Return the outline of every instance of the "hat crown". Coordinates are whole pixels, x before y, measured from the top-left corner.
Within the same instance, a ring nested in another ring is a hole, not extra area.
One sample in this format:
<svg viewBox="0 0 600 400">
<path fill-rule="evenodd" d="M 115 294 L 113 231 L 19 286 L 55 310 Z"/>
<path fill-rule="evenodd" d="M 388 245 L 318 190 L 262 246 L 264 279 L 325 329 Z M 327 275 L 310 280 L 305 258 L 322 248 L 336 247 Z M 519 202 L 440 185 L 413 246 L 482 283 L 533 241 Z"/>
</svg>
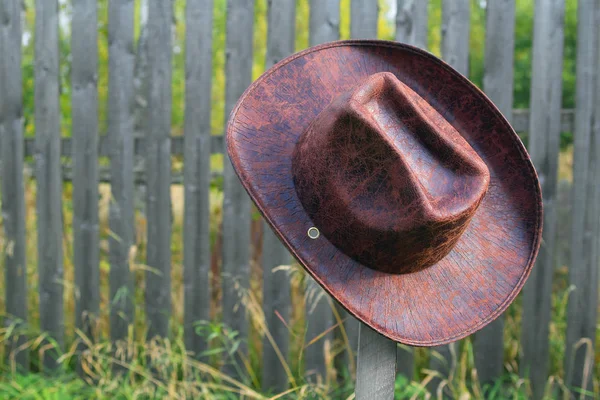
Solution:
<svg viewBox="0 0 600 400">
<path fill-rule="evenodd" d="M 490 178 L 487 166 L 456 129 L 424 99 L 390 73 L 382 72 L 369 77 L 352 90 L 337 97 L 314 119 L 300 138 L 293 155 L 292 170 L 296 191 L 303 206 L 315 225 L 328 240 L 344 253 L 367 267 L 389 273 L 410 273 L 429 267 L 447 255 L 463 233 L 487 191 Z"/>
</svg>

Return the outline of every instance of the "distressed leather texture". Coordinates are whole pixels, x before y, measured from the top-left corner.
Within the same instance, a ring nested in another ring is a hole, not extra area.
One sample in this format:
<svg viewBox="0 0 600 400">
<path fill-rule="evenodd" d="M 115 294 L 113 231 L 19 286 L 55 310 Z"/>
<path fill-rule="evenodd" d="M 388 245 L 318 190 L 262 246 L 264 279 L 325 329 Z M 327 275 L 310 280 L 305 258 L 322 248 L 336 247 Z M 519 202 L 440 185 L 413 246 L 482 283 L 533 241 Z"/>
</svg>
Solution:
<svg viewBox="0 0 600 400">
<path fill-rule="evenodd" d="M 311 48 L 289 57 L 272 67 L 247 89 L 232 112 L 227 129 L 227 149 L 234 168 L 247 192 L 277 235 L 311 275 L 352 314 L 377 331 L 398 342 L 418 346 L 433 346 L 453 342 L 477 331 L 500 315 L 518 294 L 535 262 L 541 239 L 542 219 L 541 191 L 535 170 L 518 136 L 490 100 L 468 80 L 439 59 L 417 48 L 393 42 L 357 40 L 334 42 Z M 322 234 L 316 239 L 309 238 L 307 230 L 316 226 Z"/>
<path fill-rule="evenodd" d="M 357 87 L 339 96 L 317 116 L 300 138 L 293 155 L 292 170 L 296 191 L 304 208 L 321 233 L 336 247 L 361 264 L 380 271 L 392 273 L 411 273 L 433 265 L 447 255 L 468 225 L 488 187 L 489 173 L 485 164 L 456 130 L 424 100 L 390 73 L 382 72 L 368 77 Z"/>
</svg>

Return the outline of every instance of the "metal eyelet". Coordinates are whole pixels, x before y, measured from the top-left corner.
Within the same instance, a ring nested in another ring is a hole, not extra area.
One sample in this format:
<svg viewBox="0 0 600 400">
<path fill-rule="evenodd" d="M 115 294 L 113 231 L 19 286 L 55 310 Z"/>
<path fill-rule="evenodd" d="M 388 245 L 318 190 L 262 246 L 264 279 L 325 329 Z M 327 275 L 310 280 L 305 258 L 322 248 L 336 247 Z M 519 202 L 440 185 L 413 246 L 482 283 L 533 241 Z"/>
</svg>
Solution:
<svg viewBox="0 0 600 400">
<path fill-rule="evenodd" d="M 312 227 L 308 229 L 307 233 L 309 237 L 309 238 L 313 239 L 313 240 L 318 238 L 320 236 L 320 232 L 317 227 Z"/>
</svg>

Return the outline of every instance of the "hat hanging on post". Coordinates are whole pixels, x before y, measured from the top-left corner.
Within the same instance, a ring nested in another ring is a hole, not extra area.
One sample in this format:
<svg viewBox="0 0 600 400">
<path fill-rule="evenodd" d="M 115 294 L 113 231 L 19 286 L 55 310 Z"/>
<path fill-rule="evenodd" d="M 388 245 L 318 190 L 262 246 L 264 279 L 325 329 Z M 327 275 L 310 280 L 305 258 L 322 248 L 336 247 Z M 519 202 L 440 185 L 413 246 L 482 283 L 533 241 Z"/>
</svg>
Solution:
<svg viewBox="0 0 600 400">
<path fill-rule="evenodd" d="M 403 44 L 381 41 L 338 41 L 308 49 L 277 63 L 248 88 L 232 111 L 227 129 L 227 147 L 233 166 L 249 194 L 271 227 L 309 273 L 347 310 L 375 330 L 395 341 L 416 346 L 434 346 L 458 340 L 480 329 L 503 312 L 520 291 L 534 263 L 541 240 L 542 210 L 541 192 L 535 170 L 519 138 L 492 102 L 474 85 L 442 61 L 423 51 Z"/>
</svg>

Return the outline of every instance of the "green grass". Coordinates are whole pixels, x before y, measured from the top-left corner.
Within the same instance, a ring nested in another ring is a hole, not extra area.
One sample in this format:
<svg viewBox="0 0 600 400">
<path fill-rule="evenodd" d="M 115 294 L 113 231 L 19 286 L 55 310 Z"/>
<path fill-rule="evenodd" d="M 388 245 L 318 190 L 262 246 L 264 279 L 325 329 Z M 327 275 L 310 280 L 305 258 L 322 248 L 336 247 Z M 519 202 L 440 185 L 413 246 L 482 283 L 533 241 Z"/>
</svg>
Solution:
<svg viewBox="0 0 600 400">
<path fill-rule="evenodd" d="M 253 249 L 250 290 L 243 299 L 248 310 L 251 326 L 248 341 L 248 354 L 237 367 L 244 378 L 236 380 L 222 374 L 219 369 L 226 363 L 232 363 L 240 342 L 235 333 L 220 324 L 220 283 L 218 279 L 219 255 L 218 249 L 222 196 L 218 180 L 213 183 L 210 194 L 211 210 L 210 232 L 213 249 L 213 263 L 217 269 L 211 285 L 212 291 L 211 323 L 198 324 L 197 332 L 211 340 L 211 348 L 208 363 L 199 363 L 185 348 L 182 337 L 183 305 L 183 245 L 182 189 L 176 185 L 172 187 L 173 208 L 175 213 L 172 235 L 172 311 L 170 340 L 145 341 L 144 289 L 145 275 L 146 219 L 139 211 L 136 217 L 136 244 L 132 250 L 131 267 L 135 282 L 136 320 L 125 343 L 109 343 L 108 321 L 110 306 L 108 284 L 109 265 L 107 240 L 110 234 L 107 219 L 107 212 L 110 195 L 106 185 L 101 185 L 100 218 L 101 239 L 100 244 L 101 304 L 97 330 L 99 339 L 93 344 L 74 328 L 75 291 L 72 260 L 73 252 L 71 184 L 65 183 L 63 193 L 64 229 L 64 295 L 66 347 L 60 354 L 60 369 L 51 376 L 40 372 L 39 364 L 40 354 L 48 350 L 43 334 L 39 330 L 39 312 L 35 199 L 36 189 L 35 180 L 26 180 L 27 267 L 29 324 L 26 332 L 16 332 L 7 327 L 0 328 L 0 398 L 43 399 L 99 399 L 194 398 L 217 399 L 251 398 L 322 399 L 349 399 L 353 392 L 353 365 L 344 371 L 334 371 L 333 359 L 347 349 L 339 334 L 334 341 L 323 346 L 325 359 L 329 361 L 329 371 L 325 380 L 316 384 L 305 381 L 302 354 L 312 338 L 305 338 L 304 271 L 297 265 L 287 266 L 292 285 L 292 312 L 290 322 L 290 358 L 286 366 L 291 384 L 289 392 L 284 394 L 261 392 L 261 356 L 264 336 L 269 334 L 265 327 L 262 309 L 262 273 L 260 249 Z M 461 341 L 458 351 L 455 369 L 446 377 L 428 369 L 430 352 L 424 349 L 416 349 L 416 378 L 411 383 L 399 376 L 396 385 L 396 397 L 409 399 L 436 398 L 439 387 L 433 388 L 429 384 L 435 378 L 440 378 L 440 385 L 453 393 L 454 397 L 464 399 L 526 399 L 530 392 L 529 382 L 519 376 L 524 372 L 519 370 L 521 311 L 520 298 L 505 312 L 504 376 L 494 384 L 483 387 L 478 382 L 470 340 Z M 554 390 L 548 399 L 568 393 L 562 384 L 567 300 L 569 291 L 567 266 L 556 269 L 553 282 L 552 319 L 550 326 L 550 375 L 548 383 Z M 17 334 L 24 334 L 28 340 L 25 346 L 31 355 L 30 374 L 19 374 L 6 358 L 4 343 Z M 568 180 L 572 156 L 567 151 L 561 155 L 561 178 Z M 596 368 L 592 377 L 595 395 L 600 396 L 600 368 Z M 0 317 L 4 311 L 4 286 L 0 284 Z M 260 219 L 254 214 L 254 229 L 260 236 Z M 88 343 L 83 355 L 76 352 L 80 343 Z M 222 160 L 214 158 L 213 169 L 221 169 Z M 82 361 L 81 374 L 77 373 L 78 358 Z M 600 355 L 597 351 L 594 363 L 600 365 Z M 0 273 L 5 258 L 0 255 Z M 597 331 L 597 343 L 600 343 L 600 327 Z M 120 373 L 115 373 L 114 365 L 118 365 Z M 0 242 L 3 230 L 0 225 Z"/>
</svg>

